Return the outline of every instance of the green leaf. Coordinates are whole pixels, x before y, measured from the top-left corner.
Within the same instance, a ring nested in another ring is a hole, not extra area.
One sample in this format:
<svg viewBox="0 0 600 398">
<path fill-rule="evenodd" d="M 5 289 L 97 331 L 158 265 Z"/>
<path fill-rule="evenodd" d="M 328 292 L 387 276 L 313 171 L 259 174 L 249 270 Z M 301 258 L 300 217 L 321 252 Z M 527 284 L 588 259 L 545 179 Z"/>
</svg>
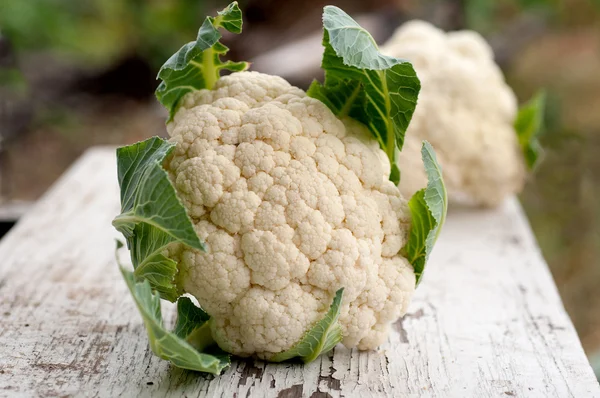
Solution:
<svg viewBox="0 0 600 398">
<path fill-rule="evenodd" d="M 169 121 L 173 118 L 180 100 L 187 92 L 203 89 L 211 89 L 220 76 L 221 70 L 240 71 L 247 69 L 250 64 L 243 62 L 221 61 L 220 56 L 228 53 L 228 48 L 219 42 L 222 36 L 218 29 L 222 28 L 230 32 L 238 34 L 242 32 L 242 14 L 237 2 L 233 2 L 219 13 L 217 17 L 207 17 L 199 30 L 196 40 L 186 44 L 168 59 L 159 71 L 157 78 L 162 80 L 156 91 L 157 98 L 169 111 Z"/>
<path fill-rule="evenodd" d="M 209 321 L 210 316 L 200 308 L 194 305 L 192 301 L 188 297 L 182 296 L 177 303 L 179 317 L 178 318 L 175 327 L 174 332 L 178 337 L 183 338 L 189 335 L 196 328 L 198 324 L 203 324 Z"/>
<path fill-rule="evenodd" d="M 514 125 L 518 138 L 518 140 L 523 152 L 527 166 L 531 170 L 535 167 L 543 151 L 538 139 L 538 137 L 542 129 L 546 97 L 545 92 L 542 91 L 537 94 L 529 101 L 521 106 L 517 115 Z"/>
<path fill-rule="evenodd" d="M 0 90 L 2 90 L 4 95 L 11 94 L 11 96 L 15 95 L 22 96 L 26 95 L 28 90 L 28 85 L 26 80 L 22 73 L 19 69 L 10 67 L 4 67 L 0 64 Z M 0 35 L 0 42 L 2 38 Z"/>
<path fill-rule="evenodd" d="M 407 61 L 381 54 L 372 36 L 343 11 L 335 6 L 325 6 L 323 16 L 324 31 L 323 44 L 325 48 L 321 66 L 325 71 L 325 83 L 313 82 L 308 91 L 308 95 L 322 101 L 339 117 L 349 116 L 360 121 L 368 127 L 390 159 L 391 165 L 395 164 L 396 148 L 401 151 L 404 141 L 404 136 L 415 109 L 420 86 L 420 82 L 411 64 Z M 393 178 L 400 179 L 398 173 Z"/>
<path fill-rule="evenodd" d="M 167 174 L 162 167 L 163 160 L 173 150 L 174 145 L 158 137 L 154 137 L 145 141 L 117 149 L 117 160 L 118 178 L 121 191 L 121 213 L 113 221 L 113 226 L 125 236 L 130 253 L 136 276 L 148 279 L 152 287 L 161 293 L 163 298 L 174 301 L 180 296 L 174 280 L 177 271 L 177 263 L 163 254 L 166 249 L 171 243 L 178 242 L 200 250 L 204 249 L 183 206 L 179 200 Z"/>
<path fill-rule="evenodd" d="M 427 187 L 416 192 L 410 200 L 409 205 L 412 221 L 408 241 L 402 250 L 403 254 L 413 266 L 416 277 L 416 281 L 418 285 L 430 254 L 445 221 L 447 209 L 447 194 L 443 179 L 441 168 L 437 161 L 435 153 L 432 147 L 428 142 L 424 140 L 421 152 L 428 180 Z"/>
<path fill-rule="evenodd" d="M 163 324 L 160 301 L 160 296 L 152 291 L 149 281 L 137 282 L 133 273 L 121 268 L 121 271 L 130 291 L 141 314 L 148 334 L 150 348 L 159 357 L 169 361 L 174 365 L 180 368 L 217 374 L 230 365 L 230 358 L 221 352 L 217 356 L 200 352 L 186 340 L 198 331 L 206 328 L 208 316 L 200 309 L 193 304 L 189 298 L 183 296 L 178 303 L 178 316 L 177 325 L 174 333 L 167 331 Z"/>
<path fill-rule="evenodd" d="M 288 350 L 274 355 L 268 360 L 272 362 L 281 362 L 292 358 L 299 357 L 304 363 L 308 363 L 314 360 L 322 353 L 326 353 L 335 347 L 343 338 L 341 328 L 338 321 L 343 293 L 344 288 L 340 288 L 336 293 L 329 310 L 323 319 L 316 323 L 305 335 L 301 340 Z"/>
</svg>

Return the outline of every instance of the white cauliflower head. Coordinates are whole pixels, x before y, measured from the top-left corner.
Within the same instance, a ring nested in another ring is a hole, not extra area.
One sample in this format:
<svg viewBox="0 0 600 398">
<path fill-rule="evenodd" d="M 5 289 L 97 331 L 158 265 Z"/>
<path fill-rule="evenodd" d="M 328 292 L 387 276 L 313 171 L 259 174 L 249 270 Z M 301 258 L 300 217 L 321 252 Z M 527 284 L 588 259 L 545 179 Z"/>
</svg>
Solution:
<svg viewBox="0 0 600 398">
<path fill-rule="evenodd" d="M 514 93 L 505 82 L 499 67 L 495 64 L 491 48 L 479 34 L 472 31 L 444 32 L 426 22 L 412 21 L 401 26 L 381 49 L 384 54 L 409 60 L 414 67 L 421 82 L 418 104 L 405 137 L 404 147 L 398 158 L 398 166 L 402 172 L 400 186 L 402 193 L 407 197 L 427 185 L 427 179 L 420 156 L 421 141 L 428 140 L 436 150 L 438 160 L 443 169 L 446 186 L 452 199 L 465 200 L 479 205 L 495 206 L 508 195 L 520 191 L 526 175 L 524 162 L 513 125 L 517 111 L 517 103 Z"/>
<path fill-rule="evenodd" d="M 224 350 L 244 357 L 253 354 L 266 358 L 293 347 L 313 325 L 324 317 L 337 290 L 345 287 L 340 319 L 345 346 L 371 350 L 384 341 L 391 323 L 404 314 L 415 287 L 415 276 L 411 265 L 398 253 L 406 241 L 410 221 L 408 208 L 397 187 L 388 180 L 390 163 L 364 126 L 351 120 L 340 121 L 324 104 L 278 77 L 252 72 L 238 72 L 219 79 L 213 89 L 194 91 L 185 96 L 168 130 L 176 148 L 166 167 L 200 237 L 206 244 L 206 253 L 180 245 L 171 249 L 171 255 L 179 264 L 178 284 L 188 293 L 192 294 L 213 318 L 213 336 Z"/>
</svg>

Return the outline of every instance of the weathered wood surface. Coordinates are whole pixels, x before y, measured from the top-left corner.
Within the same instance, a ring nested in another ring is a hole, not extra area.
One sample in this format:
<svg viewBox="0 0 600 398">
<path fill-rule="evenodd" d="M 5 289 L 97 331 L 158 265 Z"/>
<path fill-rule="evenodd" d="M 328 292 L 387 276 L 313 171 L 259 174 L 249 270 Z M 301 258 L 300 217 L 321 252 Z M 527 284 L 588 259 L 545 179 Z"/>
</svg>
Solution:
<svg viewBox="0 0 600 398">
<path fill-rule="evenodd" d="M 109 224 L 119 209 L 114 154 L 110 148 L 89 151 L 0 243 L 0 396 L 113 396 L 336 397 L 412 396 L 437 397 L 600 397 L 600 390 L 516 199 L 509 200 L 497 211 L 452 210 L 426 274 L 406 317 L 395 325 L 389 342 L 377 352 L 363 353 L 338 347 L 334 353 L 305 366 L 297 364 L 268 364 L 258 361 L 240 361 L 218 378 L 175 369 L 150 354 L 142 322 L 118 272 L 113 255 L 116 233 Z"/>
</svg>

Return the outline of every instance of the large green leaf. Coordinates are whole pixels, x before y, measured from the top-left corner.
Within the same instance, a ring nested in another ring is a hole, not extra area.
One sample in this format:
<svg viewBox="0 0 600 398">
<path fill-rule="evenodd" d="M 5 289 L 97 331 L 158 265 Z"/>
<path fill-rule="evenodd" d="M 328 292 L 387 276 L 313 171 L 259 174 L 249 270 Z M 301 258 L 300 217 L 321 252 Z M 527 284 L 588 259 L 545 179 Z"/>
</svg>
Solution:
<svg viewBox="0 0 600 398">
<path fill-rule="evenodd" d="M 215 342 L 205 341 L 202 347 L 196 347 L 187 340 L 193 340 L 198 331 L 203 331 L 207 328 L 208 315 L 193 304 L 189 298 L 185 297 L 180 298 L 178 302 L 178 318 L 176 327 L 174 332 L 167 331 L 163 324 L 160 301 L 160 296 L 152 291 L 149 281 L 137 282 L 133 273 L 121 268 L 121 271 L 130 291 L 141 314 L 148 334 L 149 344 L 152 351 L 161 358 L 169 361 L 174 365 L 181 368 L 197 371 L 218 374 L 230 365 L 230 359 L 225 353 L 215 350 L 215 355 L 201 352 L 198 348 L 205 348 Z M 200 333 L 205 337 L 205 333 Z"/>
<path fill-rule="evenodd" d="M 240 71 L 247 69 L 250 64 L 243 62 L 221 61 L 220 56 L 228 53 L 228 48 L 219 42 L 221 35 L 218 29 L 223 28 L 227 31 L 238 34 L 242 31 L 242 14 L 237 2 L 233 2 L 219 13 L 217 17 L 207 17 L 199 30 L 196 40 L 186 44 L 168 59 L 159 71 L 157 78 L 163 80 L 156 91 L 157 98 L 169 111 L 169 120 L 174 116 L 180 99 L 188 92 L 203 89 L 211 89 L 220 76 L 221 70 Z"/>
<path fill-rule="evenodd" d="M 344 288 L 340 288 L 336 293 L 329 310 L 323 319 L 316 323 L 305 335 L 301 340 L 288 350 L 274 355 L 268 360 L 272 362 L 281 362 L 293 358 L 299 357 L 304 363 L 308 363 L 314 360 L 322 353 L 326 353 L 335 347 L 343 338 L 341 328 L 338 321 L 343 293 Z"/>
<path fill-rule="evenodd" d="M 388 156 L 393 167 L 391 178 L 397 183 L 400 176 L 395 161 L 396 149 L 401 150 L 404 142 L 404 135 L 414 112 L 420 87 L 420 83 L 411 64 L 407 61 L 381 54 L 372 36 L 341 9 L 334 6 L 325 6 L 323 16 L 324 33 L 323 44 L 325 48 L 322 63 L 325 74 L 324 84 L 314 81 L 308 91 L 308 95 L 321 100 L 339 117 L 347 115 L 360 121 L 368 127 Z"/>
<path fill-rule="evenodd" d="M 540 92 L 529 101 L 521 106 L 517 115 L 514 125 L 523 154 L 527 165 L 530 170 L 534 168 L 543 152 L 543 150 L 538 140 L 538 137 L 542 129 L 545 105 L 546 100 L 545 92 Z"/>
<path fill-rule="evenodd" d="M 181 293 L 174 282 L 178 264 L 163 253 L 171 243 L 178 242 L 203 251 L 203 246 L 162 165 L 165 159 L 175 146 L 157 136 L 142 142 L 117 149 L 118 178 L 121 189 L 121 214 L 113 220 L 113 224 L 126 238 L 134 269 L 133 273 L 120 268 L 146 325 L 151 349 L 155 354 L 181 368 L 217 374 L 229 364 L 229 356 L 216 348 L 211 336 L 209 316 L 186 297 L 179 297 Z M 163 326 L 160 304 L 160 297 L 177 302 L 178 318 L 174 332 L 168 332 Z"/>
<path fill-rule="evenodd" d="M 162 167 L 163 160 L 173 150 L 174 145 L 158 137 L 154 137 L 145 141 L 117 149 L 117 160 L 118 178 L 121 189 L 121 213 L 113 220 L 113 224 L 126 238 L 136 276 L 147 278 L 153 288 L 160 292 L 163 298 L 174 302 L 180 294 L 173 282 L 177 271 L 176 263 L 163 254 L 168 245 L 174 242 L 180 242 L 200 250 L 204 249 L 183 206 L 179 200 L 166 172 Z"/>
<path fill-rule="evenodd" d="M 432 147 L 428 142 L 424 140 L 421 152 L 428 180 L 427 187 L 416 192 L 409 202 L 412 223 L 407 243 L 401 251 L 413 266 L 416 277 L 417 284 L 419 283 L 427 261 L 439 234 L 446 217 L 447 207 L 447 194 L 444 183 L 441 168 L 437 161 L 435 153 Z"/>
</svg>

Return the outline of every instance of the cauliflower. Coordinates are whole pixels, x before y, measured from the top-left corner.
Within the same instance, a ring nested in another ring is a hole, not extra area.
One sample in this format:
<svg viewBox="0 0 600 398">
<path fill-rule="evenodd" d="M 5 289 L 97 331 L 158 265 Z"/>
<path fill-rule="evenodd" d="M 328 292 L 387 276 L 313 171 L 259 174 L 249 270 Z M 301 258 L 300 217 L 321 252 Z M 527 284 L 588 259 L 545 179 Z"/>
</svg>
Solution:
<svg viewBox="0 0 600 398">
<path fill-rule="evenodd" d="M 406 202 L 389 178 L 390 163 L 364 125 L 349 119 L 341 121 L 322 103 L 278 77 L 252 72 L 239 72 L 219 79 L 213 89 L 195 91 L 185 95 L 168 131 L 175 146 L 174 155 L 166 167 L 200 237 L 206 244 L 206 253 L 181 245 L 170 254 L 179 261 L 178 284 L 195 298 L 213 318 L 214 336 L 222 349 L 240 356 L 256 355 L 265 358 L 290 348 L 318 321 L 325 316 L 336 290 L 345 287 L 340 317 L 345 346 L 372 350 L 386 338 L 390 324 L 405 312 L 415 286 L 415 276 L 411 265 L 398 253 L 405 244 L 410 221 Z"/>
<path fill-rule="evenodd" d="M 422 140 L 428 140 L 436 150 L 439 162 L 443 168 L 444 176 L 451 200 L 465 200 L 482 206 L 496 206 L 507 196 L 520 191 L 526 177 L 526 167 L 513 124 L 517 113 L 517 103 L 514 93 L 506 83 L 498 66 L 494 63 L 492 50 L 479 34 L 472 31 L 444 32 L 426 22 L 413 21 L 403 24 L 381 49 L 383 54 L 408 59 L 416 69 L 422 86 L 417 107 L 406 135 L 403 149 L 398 158 L 398 166 L 403 172 L 400 187 L 403 194 L 408 197 L 427 184 L 427 178 L 422 165 L 419 151 Z"/>
<path fill-rule="evenodd" d="M 348 347 L 372 350 L 385 341 L 391 324 L 404 314 L 445 218 L 448 199 L 432 146 L 424 141 L 421 152 L 430 183 L 406 202 L 396 184 L 399 173 L 394 161 L 416 103 L 420 83 L 410 63 L 380 54 L 371 36 L 339 8 L 327 6 L 324 11 L 324 67 L 326 72 L 323 84 L 316 82 L 305 92 L 279 77 L 246 71 L 246 62 L 222 62 L 219 57 L 228 51 L 219 41 L 219 27 L 238 34 L 241 30 L 241 12 L 235 2 L 214 17 L 207 17 L 195 41 L 185 45 L 164 64 L 158 75 L 162 81 L 156 91 L 159 101 L 169 110 L 168 141 L 156 137 L 117 149 L 118 176 L 121 189 L 121 212 L 112 223 L 126 237 L 134 272 L 120 268 L 147 328 L 151 351 L 179 367 L 217 374 L 229 365 L 229 354 L 259 357 L 276 363 L 296 357 L 308 363 L 341 342 Z M 177 320 L 173 332 L 165 329 L 159 299 L 177 302 Z M 234 73 L 221 78 L 220 70 L 227 69 Z"/>
</svg>

